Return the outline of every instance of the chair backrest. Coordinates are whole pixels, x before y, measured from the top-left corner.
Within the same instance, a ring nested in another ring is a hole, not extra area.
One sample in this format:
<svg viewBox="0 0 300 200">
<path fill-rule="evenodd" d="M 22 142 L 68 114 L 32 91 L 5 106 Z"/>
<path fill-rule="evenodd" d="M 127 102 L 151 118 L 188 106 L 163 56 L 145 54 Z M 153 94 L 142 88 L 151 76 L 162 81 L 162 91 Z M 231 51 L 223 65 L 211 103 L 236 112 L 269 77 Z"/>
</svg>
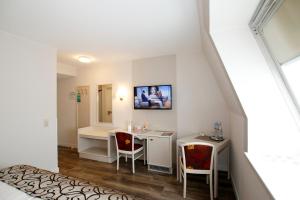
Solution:
<svg viewBox="0 0 300 200">
<path fill-rule="evenodd" d="M 212 170 L 213 168 L 214 147 L 212 144 L 201 142 L 195 142 L 191 143 L 187 143 L 182 145 L 182 150 L 183 164 L 186 169 L 197 170 Z"/>
<path fill-rule="evenodd" d="M 115 136 L 116 140 L 117 149 L 119 150 L 126 151 L 133 151 L 134 146 L 134 142 L 133 138 L 134 138 L 132 134 L 124 132 L 116 132 Z"/>
</svg>

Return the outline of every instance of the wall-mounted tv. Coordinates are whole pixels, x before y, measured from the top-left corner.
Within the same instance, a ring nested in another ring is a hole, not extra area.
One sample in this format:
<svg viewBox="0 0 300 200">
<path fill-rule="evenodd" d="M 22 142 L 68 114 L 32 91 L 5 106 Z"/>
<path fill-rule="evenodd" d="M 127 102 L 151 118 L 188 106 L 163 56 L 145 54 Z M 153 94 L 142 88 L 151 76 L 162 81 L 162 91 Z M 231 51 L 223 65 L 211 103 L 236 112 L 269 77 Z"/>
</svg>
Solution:
<svg viewBox="0 0 300 200">
<path fill-rule="evenodd" d="M 151 86 L 138 86 L 134 87 L 134 109 L 153 109 L 168 110 L 172 109 L 172 86 L 170 85 L 153 85 Z"/>
</svg>

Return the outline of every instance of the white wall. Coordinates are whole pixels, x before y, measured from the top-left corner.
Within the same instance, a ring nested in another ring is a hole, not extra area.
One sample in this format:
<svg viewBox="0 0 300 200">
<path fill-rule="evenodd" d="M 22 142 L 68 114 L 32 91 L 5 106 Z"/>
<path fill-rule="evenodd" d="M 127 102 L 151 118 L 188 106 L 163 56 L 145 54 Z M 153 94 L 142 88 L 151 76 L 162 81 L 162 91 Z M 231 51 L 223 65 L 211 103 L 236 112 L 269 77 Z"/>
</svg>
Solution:
<svg viewBox="0 0 300 200">
<path fill-rule="evenodd" d="M 132 108 L 133 104 L 132 99 L 132 89 L 131 85 L 132 79 L 132 67 L 131 62 L 125 62 L 121 63 L 116 63 L 109 65 L 104 65 L 88 67 L 80 67 L 77 71 L 77 77 L 58 79 L 58 144 L 64 146 L 73 147 L 77 147 L 77 135 L 76 100 L 70 98 L 70 93 L 75 91 L 78 86 L 90 86 L 90 124 L 93 126 L 100 125 L 97 121 L 97 86 L 103 84 L 113 84 L 113 103 L 112 107 L 113 111 L 113 120 L 112 125 L 116 127 L 120 127 L 124 128 L 127 127 L 127 122 L 132 119 Z M 128 93 L 121 102 L 116 94 L 119 87 L 125 88 Z"/>
<path fill-rule="evenodd" d="M 178 111 L 177 122 L 178 138 L 197 133 L 203 131 L 210 134 L 213 130 L 213 123 L 216 121 L 221 121 L 225 138 L 230 136 L 229 127 L 229 114 L 228 107 L 221 92 L 208 62 L 202 51 L 197 51 L 195 52 L 184 52 L 177 54 L 176 58 L 177 64 L 177 99 Z M 220 155 L 219 168 L 222 170 L 227 170 L 226 150 Z"/>
<path fill-rule="evenodd" d="M 109 65 L 97 66 L 85 68 L 83 67 L 78 70 L 78 75 L 76 78 L 76 82 L 78 86 L 90 85 L 90 106 L 91 114 L 90 112 L 91 125 L 97 125 L 97 96 L 98 92 L 97 86 L 103 84 L 112 84 L 113 102 L 112 108 L 113 114 L 113 125 L 116 127 L 120 127 L 124 128 L 127 127 L 127 121 L 132 119 L 132 107 L 133 103 L 132 98 L 132 66 L 131 62 L 123 62 L 121 63 L 116 63 Z M 125 88 L 128 96 L 125 97 L 123 101 L 121 101 L 116 94 L 120 87 Z"/>
<path fill-rule="evenodd" d="M 155 111 L 134 110 L 133 115 L 133 120 L 142 123 L 145 121 L 152 122 L 156 128 L 164 128 L 178 131 L 178 137 L 182 137 L 191 134 L 198 133 L 201 131 L 211 132 L 212 130 L 213 123 L 218 120 L 222 120 L 225 136 L 227 136 L 229 127 L 229 117 L 226 103 L 212 73 L 211 69 L 201 51 L 194 52 L 185 52 L 179 53 L 175 56 L 163 56 L 138 60 L 133 62 L 133 81 L 134 85 L 173 84 L 173 109 L 170 111 Z"/>
<path fill-rule="evenodd" d="M 213 42 L 207 34 L 208 33 L 203 33 L 203 35 L 206 39 L 203 43 L 203 47 L 205 50 L 206 55 L 209 60 L 210 65 L 214 72 L 216 78 L 223 93 L 227 103 L 230 109 L 229 122 L 230 120 L 229 128 L 231 143 L 231 159 L 230 163 L 231 169 L 231 174 L 232 180 L 237 196 L 240 200 L 250 200 L 255 199 L 264 200 L 273 199 L 269 192 L 264 185 L 258 175 L 252 167 L 244 153 L 247 149 L 247 132 L 248 134 L 247 125 L 247 116 L 245 116 L 244 111 L 240 104 L 239 100 L 232 86 L 231 81 L 228 76 L 224 66 L 221 60 L 217 51 L 214 47 Z"/>
<path fill-rule="evenodd" d="M 59 62 L 57 64 L 57 74 L 61 75 L 62 76 L 66 76 L 70 77 L 70 76 L 72 77 L 77 76 L 77 67 L 70 65 Z"/>
<path fill-rule="evenodd" d="M 213 122 L 220 120 L 223 126 L 225 136 L 228 136 L 229 132 L 229 128 L 228 111 L 226 103 L 219 88 L 208 63 L 202 52 L 187 53 L 181 53 L 177 55 L 177 83 L 178 91 L 177 95 L 178 103 L 178 126 L 179 138 L 186 134 L 197 133 L 201 131 L 212 132 Z"/>
<path fill-rule="evenodd" d="M 57 160 L 57 142 L 56 119 L 56 50 L 47 46 L 19 37 L 0 31 L 0 85 L 2 94 L 0 106 L 1 113 L 0 152 L 0 168 L 16 164 L 27 164 L 32 165 L 49 170 L 57 170 L 58 165 Z M 48 127 L 44 126 L 44 120 L 48 120 Z"/>
<path fill-rule="evenodd" d="M 244 153 L 247 149 L 247 133 L 249 137 L 251 145 L 251 137 L 256 136 L 257 141 L 253 142 L 250 149 L 253 153 L 258 147 L 260 155 L 263 151 L 270 150 L 274 151 L 274 147 L 278 146 L 279 142 L 272 140 L 275 138 L 283 139 L 282 133 L 284 133 L 284 138 L 290 138 L 286 135 L 293 135 L 293 131 L 288 131 L 290 127 L 295 127 L 294 122 L 289 113 L 286 105 L 265 60 L 260 51 L 248 27 L 248 23 L 258 1 L 237 1 L 223 2 L 210 0 L 210 19 L 203 19 L 201 26 L 203 31 L 202 35 L 203 39 L 203 48 L 216 77 L 231 112 L 230 116 L 231 156 L 232 179 L 238 198 L 245 200 L 260 199 L 264 200 L 273 198 L 254 169 L 252 167 Z M 201 1 L 199 1 L 200 18 L 206 17 L 200 11 L 209 8 Z M 210 21 L 210 33 L 204 23 Z M 244 108 L 247 115 L 244 114 Z M 286 127 L 285 132 L 283 127 Z"/>
<path fill-rule="evenodd" d="M 247 121 L 244 116 L 232 112 L 230 115 L 230 124 L 231 130 L 230 128 L 231 138 L 231 172 L 232 182 L 237 196 L 239 200 L 251 200 L 255 199 L 260 200 L 269 200 L 274 199 L 267 189 L 262 181 L 246 157 L 244 153 L 245 149 L 244 141 L 247 136 Z"/>
<path fill-rule="evenodd" d="M 299 151 L 296 140 L 290 141 L 288 138 L 300 139 L 299 133 L 294 119 L 281 92 L 278 87 L 268 64 L 262 54 L 254 38 L 249 29 L 242 29 L 228 32 L 214 33 L 212 36 L 218 50 L 237 93 L 243 107 L 248 118 L 248 151 L 252 153 L 279 153 Z M 283 149 L 277 147 L 284 141 L 292 144 Z M 266 143 L 271 137 L 273 142 Z M 230 51 L 230 49 L 238 49 L 238 51 Z"/>
<path fill-rule="evenodd" d="M 177 131 L 177 98 L 176 75 L 176 56 L 172 55 L 169 56 L 163 56 L 151 58 L 147 58 L 133 61 L 133 77 L 133 85 L 136 86 L 159 85 L 160 84 L 172 84 L 172 110 L 133 110 L 133 122 L 142 125 L 148 121 L 150 129 L 159 130 L 170 130 Z"/>
<path fill-rule="evenodd" d="M 251 155 L 278 154 L 292 154 L 299 151 L 299 145 L 296 144 L 299 139 L 299 133 L 294 120 L 286 102 L 276 82 L 272 73 L 255 40 L 249 29 L 241 29 L 228 32 L 222 32 L 214 33 L 212 37 L 216 45 L 231 80 L 234 86 L 248 119 L 246 128 L 237 128 L 236 116 L 231 115 L 232 125 L 232 157 L 236 157 L 232 162 L 232 177 L 240 199 L 273 199 L 271 194 L 262 182 L 262 181 L 245 156 L 243 152 L 247 150 Z M 245 145 L 241 146 L 245 140 L 247 136 L 247 148 Z M 283 148 L 279 148 L 284 143 L 290 143 Z M 241 118 L 246 122 L 245 117 L 239 116 Z M 294 138 L 292 141 L 288 138 Z"/>
<path fill-rule="evenodd" d="M 179 138 L 204 131 L 209 132 L 213 131 L 213 123 L 217 120 L 222 120 L 225 136 L 229 138 L 229 115 L 228 108 L 211 70 L 210 67 L 201 51 L 194 52 L 181 52 L 176 55 L 169 55 L 142 59 L 131 62 L 118 64 L 109 66 L 98 66 L 79 69 L 76 79 L 76 85 L 89 85 L 91 89 L 91 124 L 96 125 L 96 100 L 97 90 L 96 85 L 101 84 L 113 83 L 113 124 L 117 127 L 126 127 L 127 121 L 132 119 L 136 124 L 142 124 L 147 121 L 151 129 L 166 130 L 176 130 Z M 133 85 L 151 85 L 155 84 L 172 84 L 173 88 L 173 110 L 133 110 Z M 116 96 L 116 92 L 118 86 L 124 86 L 128 91 L 128 96 L 121 102 Z M 68 94 L 73 86 L 69 88 L 72 79 L 63 79 L 60 83 L 68 85 L 60 88 L 68 88 L 64 95 L 64 102 L 68 102 L 72 104 L 68 99 Z M 227 170 L 225 157 L 221 155 L 220 164 L 220 169 Z M 68 106 L 61 106 L 63 113 L 73 111 L 67 111 Z M 71 135 L 67 132 L 72 128 L 64 131 L 66 136 Z M 75 138 L 69 140 L 69 144 L 76 140 Z M 60 144 L 68 144 L 63 142 Z M 59 127 L 59 134 L 61 129 Z"/>
</svg>

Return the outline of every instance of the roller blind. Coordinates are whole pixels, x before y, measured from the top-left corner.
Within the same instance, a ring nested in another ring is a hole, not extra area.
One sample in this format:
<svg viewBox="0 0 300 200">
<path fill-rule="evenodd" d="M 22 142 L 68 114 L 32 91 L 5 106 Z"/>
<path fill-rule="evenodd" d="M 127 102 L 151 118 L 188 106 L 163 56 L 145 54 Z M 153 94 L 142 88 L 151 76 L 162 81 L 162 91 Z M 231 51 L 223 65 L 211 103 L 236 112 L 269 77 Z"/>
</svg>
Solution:
<svg viewBox="0 0 300 200">
<path fill-rule="evenodd" d="M 299 56 L 300 56 L 300 0 L 285 0 L 281 5 L 278 10 L 270 19 L 264 26 L 263 31 L 264 38 L 274 58 L 281 64 L 285 63 Z"/>
</svg>

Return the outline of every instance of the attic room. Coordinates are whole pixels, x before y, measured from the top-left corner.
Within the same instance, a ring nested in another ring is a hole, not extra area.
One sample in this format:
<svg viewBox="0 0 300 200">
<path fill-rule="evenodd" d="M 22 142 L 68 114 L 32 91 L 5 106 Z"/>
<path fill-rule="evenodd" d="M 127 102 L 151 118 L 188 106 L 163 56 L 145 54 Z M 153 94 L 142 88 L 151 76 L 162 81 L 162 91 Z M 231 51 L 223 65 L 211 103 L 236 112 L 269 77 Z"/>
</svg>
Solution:
<svg viewBox="0 0 300 200">
<path fill-rule="evenodd" d="M 0 81 L 3 94 L 1 99 L 0 166 L 0 200 L 59 199 L 109 199 L 168 200 L 179 199 L 198 200 L 202 199 L 245 200 L 298 199 L 297 182 L 300 178 L 300 90 L 299 86 L 300 62 L 300 26 L 299 17 L 300 1 L 296 0 L 164 0 L 97 0 L 79 1 L 63 0 L 41 1 L 0 0 Z"/>
</svg>

